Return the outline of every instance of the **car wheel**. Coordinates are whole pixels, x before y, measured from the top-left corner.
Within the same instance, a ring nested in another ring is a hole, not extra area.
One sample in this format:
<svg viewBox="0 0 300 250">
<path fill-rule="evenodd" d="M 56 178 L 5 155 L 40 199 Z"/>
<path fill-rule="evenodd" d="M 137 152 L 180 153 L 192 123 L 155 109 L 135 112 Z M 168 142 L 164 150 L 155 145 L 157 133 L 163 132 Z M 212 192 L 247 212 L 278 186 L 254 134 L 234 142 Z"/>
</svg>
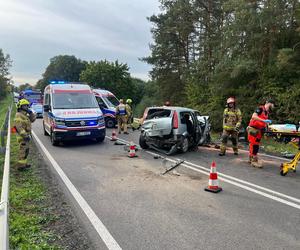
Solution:
<svg viewBox="0 0 300 250">
<path fill-rule="evenodd" d="M 188 151 L 189 147 L 189 141 L 187 137 L 184 137 L 182 141 L 181 150 L 184 154 L 185 153 Z"/>
<path fill-rule="evenodd" d="M 144 136 L 141 134 L 139 140 L 139 145 L 140 145 L 142 149 L 148 149 L 149 146 L 147 144 Z"/>
<path fill-rule="evenodd" d="M 43 127 L 44 135 L 47 136 L 49 135 L 45 128 L 44 121 L 43 123 Z"/>
<path fill-rule="evenodd" d="M 94 140 L 96 140 L 96 142 L 100 143 L 104 141 L 105 137 L 106 136 L 100 136 L 102 137 L 98 137 Z"/>
<path fill-rule="evenodd" d="M 55 140 L 54 135 L 51 131 L 50 137 L 51 143 L 53 146 L 58 146 L 59 142 L 58 140 Z"/>
<path fill-rule="evenodd" d="M 109 118 L 105 120 L 105 124 L 107 128 L 114 128 L 115 126 L 115 121 L 113 119 Z"/>
</svg>

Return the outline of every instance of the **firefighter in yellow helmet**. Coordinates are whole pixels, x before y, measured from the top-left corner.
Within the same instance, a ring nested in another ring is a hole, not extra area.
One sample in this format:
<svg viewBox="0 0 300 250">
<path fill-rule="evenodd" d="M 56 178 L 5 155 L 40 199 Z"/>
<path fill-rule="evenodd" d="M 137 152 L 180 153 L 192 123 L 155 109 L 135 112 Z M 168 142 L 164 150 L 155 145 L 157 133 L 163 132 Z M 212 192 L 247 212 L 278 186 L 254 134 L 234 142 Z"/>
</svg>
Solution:
<svg viewBox="0 0 300 250">
<path fill-rule="evenodd" d="M 30 164 L 27 163 L 27 159 L 29 152 L 29 144 L 31 137 L 31 123 L 35 121 L 36 119 L 36 115 L 29 109 L 29 105 L 30 105 L 29 101 L 25 99 L 21 99 L 17 104 L 17 112 L 14 119 L 14 126 L 16 130 L 17 134 L 17 140 L 19 144 L 19 155 L 17 165 L 18 170 L 22 170 L 30 167 Z"/>
<path fill-rule="evenodd" d="M 235 98 L 231 97 L 227 99 L 227 106 L 224 111 L 223 116 L 223 127 L 222 142 L 219 155 L 224 156 L 226 152 L 226 148 L 229 137 L 231 137 L 232 145 L 234 153 L 234 155 L 238 155 L 238 133 L 241 126 L 242 118 L 242 114 L 240 110 L 236 107 L 236 103 Z"/>
<path fill-rule="evenodd" d="M 127 99 L 126 102 L 126 106 L 128 113 L 128 117 L 127 122 L 128 126 L 131 126 L 133 130 L 134 130 L 132 126 L 133 122 L 133 116 L 132 103 L 132 99 Z"/>
<path fill-rule="evenodd" d="M 124 134 L 128 134 L 127 127 L 128 116 L 130 115 L 130 109 L 129 111 L 127 105 L 124 104 L 124 100 L 122 99 L 119 100 L 119 104 L 116 108 L 116 114 L 118 125 L 118 133 L 121 134 L 121 131 L 123 127 L 124 133 Z"/>
</svg>

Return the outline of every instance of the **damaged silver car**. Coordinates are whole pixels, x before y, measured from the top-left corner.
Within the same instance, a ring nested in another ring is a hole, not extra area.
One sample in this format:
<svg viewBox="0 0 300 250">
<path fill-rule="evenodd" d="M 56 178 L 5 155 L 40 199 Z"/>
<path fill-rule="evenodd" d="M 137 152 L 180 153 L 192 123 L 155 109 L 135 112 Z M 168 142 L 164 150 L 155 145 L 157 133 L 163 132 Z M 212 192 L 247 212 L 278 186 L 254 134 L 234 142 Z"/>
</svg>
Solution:
<svg viewBox="0 0 300 250">
<path fill-rule="evenodd" d="M 194 110 L 182 107 L 170 107 L 165 106 L 163 107 L 151 107 L 146 109 L 144 114 L 139 143 L 143 149 L 152 148 L 168 155 L 178 152 L 186 152 L 191 148 L 195 148 L 199 145 L 208 143 L 210 139 L 210 125 L 208 116 L 201 116 L 199 111 Z"/>
</svg>

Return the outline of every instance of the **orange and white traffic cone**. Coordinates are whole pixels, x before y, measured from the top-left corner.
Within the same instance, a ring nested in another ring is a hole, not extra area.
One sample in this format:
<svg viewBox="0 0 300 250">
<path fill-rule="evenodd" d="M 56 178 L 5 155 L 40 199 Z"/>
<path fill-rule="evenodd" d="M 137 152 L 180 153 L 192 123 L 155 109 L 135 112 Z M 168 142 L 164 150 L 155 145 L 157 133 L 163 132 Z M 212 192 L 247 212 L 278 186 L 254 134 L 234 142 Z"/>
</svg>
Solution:
<svg viewBox="0 0 300 250">
<path fill-rule="evenodd" d="M 219 185 L 218 176 L 217 177 L 216 163 L 214 162 L 212 162 L 211 167 L 209 179 L 208 187 L 205 188 L 205 191 L 216 193 L 217 193 L 223 190 L 222 189 Z"/>
<path fill-rule="evenodd" d="M 113 129 L 112 134 L 111 141 L 117 141 L 116 131 L 114 130 Z"/>
<path fill-rule="evenodd" d="M 136 147 L 134 143 L 132 142 L 130 142 L 129 151 L 128 157 L 131 158 L 137 157 L 136 152 Z"/>
</svg>

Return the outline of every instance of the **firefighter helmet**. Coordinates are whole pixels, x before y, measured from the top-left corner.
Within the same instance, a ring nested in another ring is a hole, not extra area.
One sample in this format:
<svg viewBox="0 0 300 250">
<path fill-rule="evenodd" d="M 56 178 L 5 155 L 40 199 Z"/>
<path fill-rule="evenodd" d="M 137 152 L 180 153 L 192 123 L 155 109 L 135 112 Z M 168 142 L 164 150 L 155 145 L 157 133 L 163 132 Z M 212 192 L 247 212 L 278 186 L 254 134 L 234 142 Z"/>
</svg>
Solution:
<svg viewBox="0 0 300 250">
<path fill-rule="evenodd" d="M 227 99 L 227 104 L 231 103 L 235 103 L 235 98 L 231 97 Z"/>
<path fill-rule="evenodd" d="M 17 108 L 21 108 L 21 106 L 26 105 L 30 106 L 28 105 L 30 105 L 29 101 L 25 99 L 23 99 L 19 100 L 19 102 L 17 104 Z"/>
</svg>

